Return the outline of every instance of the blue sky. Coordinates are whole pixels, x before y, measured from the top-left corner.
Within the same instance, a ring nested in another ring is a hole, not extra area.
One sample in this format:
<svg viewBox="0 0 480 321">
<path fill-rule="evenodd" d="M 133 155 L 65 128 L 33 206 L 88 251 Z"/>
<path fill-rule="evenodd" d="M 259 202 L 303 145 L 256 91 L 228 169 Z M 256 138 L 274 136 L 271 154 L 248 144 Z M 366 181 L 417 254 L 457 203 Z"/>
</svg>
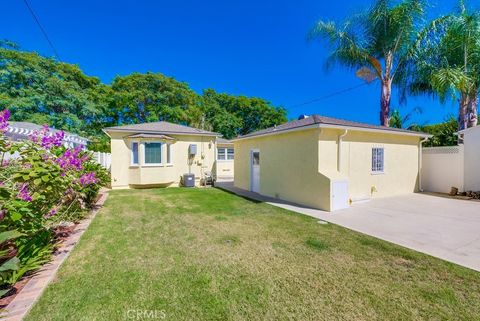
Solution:
<svg viewBox="0 0 480 321">
<path fill-rule="evenodd" d="M 206 88 L 238 95 L 257 96 L 287 108 L 289 118 L 295 118 L 300 114 L 317 114 L 370 123 L 378 125 L 379 91 L 378 85 L 370 85 L 320 102 L 293 108 L 292 106 L 362 83 L 352 72 L 339 67 L 327 73 L 322 66 L 328 50 L 322 43 L 306 41 L 306 33 L 319 18 L 337 20 L 370 4 L 370 0 L 327 1 L 291 0 L 194 1 L 98 0 L 69 1 L 51 0 L 29 0 L 59 53 L 61 60 L 79 65 L 86 74 L 97 76 L 107 84 L 117 75 L 124 75 L 134 72 L 160 72 L 186 82 L 199 93 Z M 53 53 L 21 0 L 4 2 L 0 22 L 1 37 L 19 43 L 24 50 L 32 50 L 51 57 Z M 423 113 L 414 117 L 417 123 L 423 124 L 443 121 L 449 114 L 456 114 L 456 103 L 448 102 L 444 105 L 429 97 L 409 99 L 406 105 L 400 107 L 395 96 L 391 106 L 398 107 L 403 114 L 421 106 Z M 449 11 L 457 1 L 451 0 L 436 0 L 431 11 L 432 16 Z"/>
</svg>

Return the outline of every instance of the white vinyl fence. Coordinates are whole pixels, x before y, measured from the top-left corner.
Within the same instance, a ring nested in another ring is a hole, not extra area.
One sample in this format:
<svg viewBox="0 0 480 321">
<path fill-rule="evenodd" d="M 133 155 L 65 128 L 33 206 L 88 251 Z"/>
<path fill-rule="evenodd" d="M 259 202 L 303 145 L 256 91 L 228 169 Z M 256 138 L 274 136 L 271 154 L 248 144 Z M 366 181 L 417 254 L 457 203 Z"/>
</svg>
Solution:
<svg viewBox="0 0 480 321">
<path fill-rule="evenodd" d="M 97 152 L 93 152 L 93 158 L 103 167 L 108 170 L 110 170 L 111 164 L 111 154 L 109 153 Z"/>
<path fill-rule="evenodd" d="M 422 161 L 422 187 L 425 191 L 446 193 L 450 192 L 451 187 L 457 187 L 462 193 L 464 190 L 464 148 L 463 144 L 458 146 L 440 147 L 423 148 Z"/>
</svg>

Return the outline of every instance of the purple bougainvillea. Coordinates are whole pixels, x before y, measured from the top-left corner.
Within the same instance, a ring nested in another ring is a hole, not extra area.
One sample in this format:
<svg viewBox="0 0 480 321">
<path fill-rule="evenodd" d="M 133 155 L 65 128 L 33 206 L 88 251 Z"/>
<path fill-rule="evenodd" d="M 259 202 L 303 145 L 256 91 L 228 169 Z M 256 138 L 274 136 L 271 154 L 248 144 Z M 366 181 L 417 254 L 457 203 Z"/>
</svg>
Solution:
<svg viewBox="0 0 480 321">
<path fill-rule="evenodd" d="M 88 159 L 88 155 L 80 156 L 81 150 L 82 152 L 82 147 L 80 146 L 75 147 L 77 148 L 71 149 L 67 149 L 56 161 L 59 165 L 64 171 L 71 170 L 82 170 L 83 168 L 83 162 L 87 160 Z"/>
<path fill-rule="evenodd" d="M 20 184 L 18 189 L 19 191 L 17 195 L 17 198 L 27 202 L 31 202 L 33 200 L 30 194 L 28 189 L 29 185 L 28 183 L 23 183 L 21 184 Z"/>
<path fill-rule="evenodd" d="M 48 125 L 44 124 L 41 131 L 35 131 L 30 135 L 30 139 L 36 143 L 40 144 L 44 149 L 50 149 L 54 147 L 58 147 L 62 146 L 65 135 L 64 131 L 55 132 L 57 133 L 52 134 Z"/>
<path fill-rule="evenodd" d="M 0 133 L 2 133 L 2 134 L 6 132 L 9 124 L 8 125 L 8 121 L 10 117 L 10 112 L 8 109 L 4 109 L 6 110 L 0 111 Z"/>
<path fill-rule="evenodd" d="M 56 215 L 57 214 L 57 210 L 58 209 L 54 208 L 52 209 L 47 213 L 44 215 L 45 220 L 46 219 L 47 219 Z"/>
<path fill-rule="evenodd" d="M 95 172 L 88 172 L 90 173 L 83 174 L 77 181 L 80 185 L 85 186 L 92 184 L 94 184 L 98 181 L 97 180 L 95 176 Z"/>
</svg>

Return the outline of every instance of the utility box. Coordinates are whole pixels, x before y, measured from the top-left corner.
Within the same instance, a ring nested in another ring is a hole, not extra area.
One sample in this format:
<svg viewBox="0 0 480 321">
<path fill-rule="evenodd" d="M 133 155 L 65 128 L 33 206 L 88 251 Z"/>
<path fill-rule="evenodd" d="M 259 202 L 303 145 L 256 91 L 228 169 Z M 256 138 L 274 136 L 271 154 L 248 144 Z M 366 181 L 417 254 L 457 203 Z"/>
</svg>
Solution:
<svg viewBox="0 0 480 321">
<path fill-rule="evenodd" d="M 189 147 L 188 152 L 190 157 L 195 156 L 197 153 L 197 145 L 195 144 L 190 144 Z"/>
<path fill-rule="evenodd" d="M 195 174 L 184 174 L 183 177 L 183 186 L 186 187 L 195 187 Z"/>
</svg>

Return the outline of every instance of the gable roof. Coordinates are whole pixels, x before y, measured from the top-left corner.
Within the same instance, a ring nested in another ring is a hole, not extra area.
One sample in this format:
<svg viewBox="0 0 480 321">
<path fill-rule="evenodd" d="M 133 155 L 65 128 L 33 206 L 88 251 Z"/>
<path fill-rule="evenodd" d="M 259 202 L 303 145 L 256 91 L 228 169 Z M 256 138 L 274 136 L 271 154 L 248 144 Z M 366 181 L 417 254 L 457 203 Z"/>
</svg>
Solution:
<svg viewBox="0 0 480 321">
<path fill-rule="evenodd" d="M 220 134 L 187 126 L 172 123 L 164 121 L 154 122 L 111 127 L 104 128 L 104 132 L 124 132 L 145 133 L 168 134 L 200 135 L 203 136 L 220 136 Z"/>
<path fill-rule="evenodd" d="M 362 131 L 378 131 L 396 134 L 410 135 L 424 137 L 431 137 L 431 135 L 425 133 L 408 130 L 374 125 L 350 121 L 317 115 L 313 115 L 302 119 L 295 120 L 273 127 L 261 130 L 235 138 L 234 141 L 259 136 L 277 134 L 293 130 L 299 130 L 318 127 L 319 128 L 333 128 L 350 129 Z"/>
</svg>

